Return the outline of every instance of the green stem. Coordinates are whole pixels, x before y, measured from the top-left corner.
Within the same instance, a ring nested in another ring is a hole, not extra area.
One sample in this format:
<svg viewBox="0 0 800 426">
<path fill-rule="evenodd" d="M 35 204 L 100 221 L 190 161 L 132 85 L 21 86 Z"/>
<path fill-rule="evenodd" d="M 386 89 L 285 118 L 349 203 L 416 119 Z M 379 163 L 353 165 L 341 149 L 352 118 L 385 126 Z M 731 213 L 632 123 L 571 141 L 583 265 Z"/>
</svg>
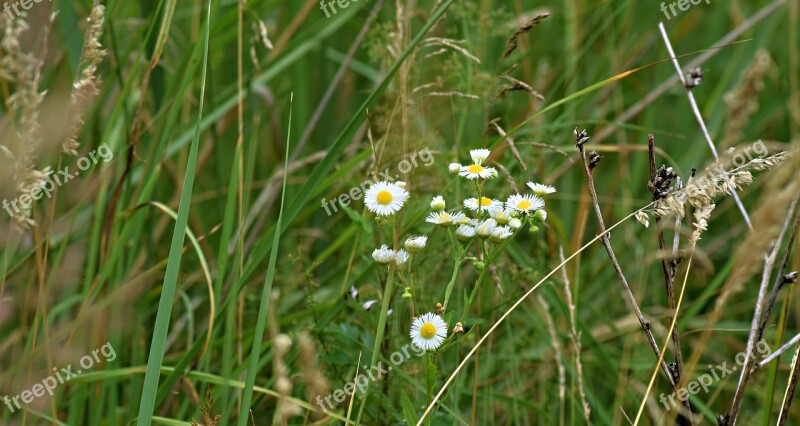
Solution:
<svg viewBox="0 0 800 426">
<path fill-rule="evenodd" d="M 462 322 L 465 316 L 469 310 L 484 280 L 488 270 L 489 266 L 489 262 L 486 262 L 483 269 L 480 274 L 472 291 L 465 307 L 462 313 L 461 318 Z"/>
<path fill-rule="evenodd" d="M 451 294 L 456 280 L 458 275 L 459 268 L 462 262 L 463 262 L 463 258 L 457 258 L 454 264 L 452 275 L 450 280 L 446 288 L 445 298 L 443 305 L 443 309 L 446 313 L 446 311 Z"/>
<path fill-rule="evenodd" d="M 372 355 L 370 364 L 368 368 L 370 368 L 376 364 L 380 355 L 380 351 L 385 329 L 390 304 L 394 289 L 394 275 L 395 267 L 390 265 L 386 286 L 383 295 L 382 305 Z M 370 381 L 368 381 L 365 389 L 363 398 L 357 419 L 356 420 L 356 424 L 360 424 L 360 420 L 367 400 L 370 386 Z"/>
<path fill-rule="evenodd" d="M 484 267 L 479 276 L 473 289 L 463 312 L 462 313 L 460 321 L 462 321 L 469 310 L 485 278 L 490 266 L 504 250 L 509 243 L 517 234 L 519 230 L 515 230 L 513 235 L 507 240 L 492 250 L 486 251 L 485 248 L 485 242 L 482 242 L 483 259 Z"/>
<path fill-rule="evenodd" d="M 382 299 L 381 313 L 379 319 L 371 360 L 369 367 L 375 366 L 379 358 L 382 342 L 384 337 L 389 308 L 394 289 L 394 275 L 396 267 L 393 261 L 388 264 L 389 271 Z M 397 221 L 396 216 L 391 216 L 387 218 L 390 232 L 391 230 L 393 247 L 398 240 Z M 357 426 L 359 424 L 365 408 L 371 381 L 368 381 L 365 389 L 363 398 L 356 421 Z"/>
<path fill-rule="evenodd" d="M 433 400 L 433 392 L 435 385 L 436 372 L 436 368 L 434 358 L 430 353 L 426 353 L 426 367 L 427 395 L 429 405 Z M 430 426 L 432 416 L 428 416 L 426 419 L 426 425 Z"/>
</svg>

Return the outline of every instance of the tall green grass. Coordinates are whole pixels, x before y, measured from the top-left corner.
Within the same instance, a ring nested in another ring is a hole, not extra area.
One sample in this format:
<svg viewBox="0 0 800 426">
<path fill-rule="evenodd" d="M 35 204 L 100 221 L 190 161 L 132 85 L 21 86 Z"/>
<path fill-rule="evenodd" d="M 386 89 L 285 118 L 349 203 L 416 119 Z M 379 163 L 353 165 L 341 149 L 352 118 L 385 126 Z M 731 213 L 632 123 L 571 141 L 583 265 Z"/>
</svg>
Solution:
<svg viewBox="0 0 800 426">
<path fill-rule="evenodd" d="M 245 0 L 241 1 L 108 0 L 102 45 L 109 53 L 98 70 L 104 79 L 79 136 L 81 156 L 105 142 L 114 150 L 114 161 L 86 172 L 34 206 L 38 227 L 19 233 L 0 217 L 0 396 L 14 396 L 103 343 L 111 341 L 118 355 L 13 413 L 3 408 L 0 424 L 209 424 L 219 415 L 218 424 L 417 424 L 430 400 L 427 367 L 421 358 L 408 360 L 354 399 L 342 401 L 323 416 L 297 344 L 282 358 L 293 388 L 288 396 L 277 391 L 273 331 L 296 339 L 305 331 L 316 345 L 315 361 L 331 393 L 408 342 L 411 306 L 398 289 L 407 284 L 397 277 L 392 290 L 370 257 L 371 250 L 393 238 L 358 201 L 328 216 L 318 200 L 335 198 L 425 146 L 435 151 L 435 163 L 402 176 L 412 196 L 398 218 L 400 236 L 430 234 L 425 252 L 414 257 L 414 313 L 433 311 L 454 276 L 450 305 L 463 307 L 480 272 L 468 261 L 454 272 L 447 236 L 424 222 L 432 195 L 443 194 L 451 206 L 470 195 L 470 186 L 447 175 L 447 163 L 466 160 L 469 149 L 488 147 L 518 186 L 532 180 L 553 184 L 559 192 L 548 199 L 548 225 L 509 244 L 463 321 L 468 333 L 436 361 L 434 395 L 476 344 L 521 297 L 560 263 L 559 248 L 568 256 L 599 234 L 571 133 L 576 126 L 604 136 L 588 143 L 604 157 L 594 174 L 603 215 L 610 225 L 650 202 L 647 134 L 656 134 L 657 161 L 672 166 L 684 179 L 711 159 L 681 87 L 671 86 L 626 121 L 619 118 L 675 74 L 656 29 L 663 16 L 657 3 L 464 0 L 385 2 L 352 58 L 347 55 L 375 2 L 355 2 L 327 19 L 316 1 Z M 584 424 L 568 312 L 560 270 L 542 283 L 523 301 L 492 333 L 448 385 L 429 420 L 430 424 Z M 723 140 L 731 120 L 725 96 L 740 86 L 760 49 L 773 61 L 751 100 L 757 104 L 734 139 L 739 147 L 764 139 L 771 150 L 796 149 L 799 128 L 797 3 L 785 2 L 728 44 L 719 41 L 773 1 L 737 1 L 698 4 L 665 24 L 683 64 L 704 56 L 705 79 L 694 92 L 714 141 Z M 732 363 L 746 342 L 759 281 L 741 267 L 758 256 L 759 240 L 782 218 L 777 200 L 798 176 L 789 167 L 757 175 L 755 183 L 740 194 L 757 227 L 750 235 L 730 199 L 721 199 L 694 255 L 679 318 L 684 360 L 699 357 L 685 379 L 697 379 L 709 364 Z M 656 362 L 623 297 L 604 249 L 594 243 L 565 266 L 576 304 L 576 328 L 582 339 L 582 377 L 593 424 L 625 424 L 636 417 Z M 36 156 L 39 168 L 72 163 L 60 154 L 59 124 L 49 112 L 62 108 L 80 57 L 90 0 L 35 3 L 23 47 L 44 57 L 41 90 L 48 90 L 40 124 L 48 138 Z M 659 345 L 666 340 L 670 323 L 655 231 L 630 221 L 613 230 L 612 244 Z M 753 376 L 744 399 L 738 424 L 773 424 L 788 378 L 790 354 Z M 790 285 L 781 292 L 764 336 L 773 350 L 798 333 L 796 293 Z M 707 423 L 729 408 L 738 377 L 714 382 L 710 392 L 690 396 L 694 410 Z M 671 424 L 676 414 L 664 411 L 657 397 L 672 390 L 660 373 L 642 412 L 643 423 Z M 546 10 L 550 16 L 521 36 L 519 47 L 509 58 L 502 58 L 509 36 L 527 20 Z M 519 90 L 497 97 L 505 73 L 531 86 L 545 101 Z M 3 133 L 14 130 L 9 107 L 16 84 L 2 80 Z M 296 144 L 328 89 L 333 94 L 304 147 Z M 12 192 L 11 161 L 2 155 L 0 193 Z M 47 50 L 36 46 L 52 10 L 58 11 Z M 495 118 L 516 144 L 522 163 L 488 122 Z M 281 398 L 300 413 L 286 420 L 275 415 Z M 459 49 L 431 47 L 431 37 L 453 39 Z M 490 185 L 498 193 L 511 191 L 504 173 Z M 737 287 L 719 313 L 714 302 Z M 800 260 L 795 249 L 787 270 L 797 270 Z M 456 92 L 480 97 L 438 96 L 430 92 Z M 800 408 L 792 407 L 788 424 L 800 418 Z M 334 86 L 337 69 L 344 64 L 346 72 Z M 361 308 L 367 300 L 379 301 L 370 311 Z M 262 39 L 262 20 L 271 48 Z"/>
</svg>

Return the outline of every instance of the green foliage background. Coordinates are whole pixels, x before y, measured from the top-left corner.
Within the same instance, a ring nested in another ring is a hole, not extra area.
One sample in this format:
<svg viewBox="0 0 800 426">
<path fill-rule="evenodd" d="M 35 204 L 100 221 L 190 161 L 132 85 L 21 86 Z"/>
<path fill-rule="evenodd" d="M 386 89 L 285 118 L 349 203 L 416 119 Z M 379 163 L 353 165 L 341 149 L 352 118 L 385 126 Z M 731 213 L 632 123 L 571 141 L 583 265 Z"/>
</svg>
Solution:
<svg viewBox="0 0 800 426">
<path fill-rule="evenodd" d="M 464 325 L 470 332 L 437 359 L 436 391 L 485 331 L 538 280 L 560 263 L 559 248 L 569 255 L 599 233 L 583 171 L 575 152 L 572 128 L 587 128 L 594 137 L 589 145 L 604 157 L 594 175 L 606 224 L 612 224 L 650 202 L 647 134 L 655 133 L 659 164 L 671 165 L 684 179 L 713 160 L 679 83 L 649 100 L 655 88 L 676 75 L 656 26 L 665 18 L 657 2 L 477 0 L 356 2 L 327 19 L 315 1 L 258 0 L 234 1 L 108 0 L 102 44 L 109 52 L 98 71 L 104 81 L 79 137 L 81 156 L 105 142 L 114 150 L 114 159 L 60 188 L 57 197 L 37 203 L 33 215 L 39 226 L 20 233 L 0 218 L 3 246 L 0 255 L 0 395 L 14 395 L 108 341 L 119 356 L 16 412 L 0 412 L 0 424 L 116 425 L 133 423 L 184 424 L 191 422 L 230 424 L 247 412 L 251 424 L 336 424 L 349 415 L 344 402 L 328 418 L 320 417 L 305 383 L 310 367 L 301 361 L 296 343 L 283 358 L 299 413 L 281 421 L 277 412 L 274 334 L 310 335 L 316 347 L 316 360 L 332 390 L 341 388 L 371 356 L 380 310 L 363 311 L 361 303 L 382 296 L 383 276 L 370 257 L 371 250 L 391 238 L 358 201 L 329 216 L 320 205 L 428 146 L 436 162 L 402 177 L 412 195 L 400 217 L 402 235 L 429 234 L 428 248 L 415 259 L 415 313 L 433 310 L 450 278 L 452 262 L 447 235 L 424 222 L 432 196 L 442 193 L 452 207 L 471 194 L 469 185 L 447 174 L 448 163 L 468 160 L 468 149 L 494 147 L 493 161 L 504 167 L 520 189 L 530 180 L 554 184 L 559 192 L 548 198 L 548 224 L 512 242 Z M 772 152 L 796 148 L 800 131 L 798 3 L 787 0 L 750 28 L 746 21 L 773 1 L 702 2 L 664 23 L 684 66 L 712 47 L 715 54 L 703 63 L 704 82 L 693 91 L 719 151 L 764 140 Z M 455 380 L 430 421 L 434 424 L 584 424 L 562 275 L 558 272 L 507 318 Z M 679 321 L 684 360 L 697 356 L 689 381 L 744 350 L 760 279 L 761 256 L 787 212 L 779 193 L 798 179 L 796 161 L 761 175 L 740 194 L 756 225 L 750 233 L 731 199 L 720 200 L 694 257 Z M 635 417 L 656 363 L 602 247 L 595 243 L 567 265 L 582 342 L 582 373 L 593 424 L 625 424 Z M 90 1 L 36 3 L 28 16 L 31 50 L 45 60 L 42 85 L 55 109 L 76 75 Z M 612 244 L 659 345 L 665 341 L 670 322 L 655 231 L 630 220 L 613 233 Z M 361 424 L 401 424 L 421 415 L 428 400 L 423 359 L 414 358 L 371 387 L 368 400 L 354 400 L 352 420 L 364 405 Z M 789 372 L 792 350 L 755 376 L 746 390 L 739 424 L 770 424 L 776 420 Z M 745 116 L 741 133 L 732 134 L 726 95 L 740 86 L 760 50 L 772 60 L 758 90 L 744 93 L 758 108 Z M 790 287 L 780 295 L 764 337 L 774 350 L 799 331 L 796 292 Z M 690 400 L 706 424 L 729 408 L 738 377 L 726 377 Z M 395 292 L 382 357 L 407 344 L 412 306 Z M 642 423 L 674 424 L 674 411 L 664 412 L 657 397 L 672 390 L 662 373 L 658 375 Z M 255 351 L 254 389 L 249 411 L 240 408 L 255 334 L 266 323 L 262 344 Z M 509 58 L 502 58 L 510 35 L 524 22 L 545 11 L 550 16 L 521 36 L 519 47 Z M 37 157 L 40 167 L 72 164 L 56 143 L 46 143 Z M 497 97 L 504 73 L 531 86 L 544 100 L 520 90 Z M 477 273 L 468 262 L 459 270 L 456 298 L 471 289 Z M 487 122 L 494 118 L 515 140 L 521 163 Z M 53 8 L 57 12 L 47 50 L 36 44 Z M 501 199 L 513 192 L 503 174 L 489 186 Z M 455 49 L 431 44 L 429 37 L 447 38 L 480 62 Z M 715 319 L 714 305 L 719 296 L 739 286 Z M 647 99 L 642 111 L 625 120 L 624 111 Z M 3 84 L 4 120 L 13 85 Z M 564 397 L 560 397 L 558 362 L 565 367 Z M 744 25 L 749 28 L 726 44 L 722 37 Z M 788 422 L 800 420 L 800 408 L 792 407 Z M 359 289 L 359 301 L 347 297 L 350 287 Z M 282 190 L 287 148 L 290 170 Z M 800 259 L 794 253 L 788 270 L 796 270 Z M 331 99 L 314 115 L 327 90 Z M 276 254 L 273 273 L 268 273 L 270 254 Z M 375 23 L 363 29 L 373 7 Z M 262 21 L 271 47 L 260 37 Z M 150 74 L 151 59 L 164 49 Z M 178 275 L 164 280 L 168 266 Z"/>
</svg>

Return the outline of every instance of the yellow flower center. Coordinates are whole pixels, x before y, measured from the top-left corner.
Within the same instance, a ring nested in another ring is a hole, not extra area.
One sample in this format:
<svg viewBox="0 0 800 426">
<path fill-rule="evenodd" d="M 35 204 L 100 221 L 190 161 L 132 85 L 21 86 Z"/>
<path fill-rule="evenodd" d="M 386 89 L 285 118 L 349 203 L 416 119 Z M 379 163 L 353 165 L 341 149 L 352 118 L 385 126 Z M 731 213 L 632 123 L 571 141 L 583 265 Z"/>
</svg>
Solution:
<svg viewBox="0 0 800 426">
<path fill-rule="evenodd" d="M 442 213 L 439 217 L 439 222 L 442 223 L 447 222 L 451 220 L 451 215 L 448 213 Z"/>
<path fill-rule="evenodd" d="M 434 337 L 436 334 L 436 327 L 431 323 L 424 323 L 420 329 L 420 333 L 422 337 L 426 339 L 430 339 Z"/>
<path fill-rule="evenodd" d="M 483 167 L 480 165 L 474 164 L 467 167 L 468 172 L 475 174 L 476 174 L 480 173 L 484 171 L 484 167 Z"/>
<path fill-rule="evenodd" d="M 389 191 L 383 190 L 385 191 L 380 191 L 377 195 L 376 200 L 377 198 L 377 202 L 383 205 L 387 205 L 391 203 L 393 199 L 392 195 Z"/>
<path fill-rule="evenodd" d="M 526 210 L 530 208 L 531 206 L 531 202 L 527 200 L 523 200 L 519 202 L 517 206 L 519 210 Z"/>
<path fill-rule="evenodd" d="M 483 207 L 491 205 L 492 201 L 490 199 L 486 197 L 482 197 L 480 200 L 480 205 Z"/>
</svg>

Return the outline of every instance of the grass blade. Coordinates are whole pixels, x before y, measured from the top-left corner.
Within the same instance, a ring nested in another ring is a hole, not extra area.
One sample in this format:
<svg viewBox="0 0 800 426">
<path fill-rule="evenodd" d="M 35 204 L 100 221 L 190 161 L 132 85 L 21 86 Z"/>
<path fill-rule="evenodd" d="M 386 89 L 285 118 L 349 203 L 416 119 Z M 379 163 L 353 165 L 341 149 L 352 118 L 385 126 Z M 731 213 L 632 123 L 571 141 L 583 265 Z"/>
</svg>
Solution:
<svg viewBox="0 0 800 426">
<path fill-rule="evenodd" d="M 195 134 L 191 146 L 179 206 L 178 213 L 169 254 L 166 273 L 158 308 L 148 359 L 147 367 L 137 423 L 138 426 L 148 426 L 152 424 L 156 395 L 158 387 L 160 370 L 163 360 L 165 343 L 168 333 L 173 301 L 177 285 L 183 246 L 185 238 L 198 155 L 200 134 L 200 124 L 202 120 L 206 84 L 211 16 L 210 12 L 211 0 L 207 0 L 206 5 L 207 19 L 205 24 L 204 53 L 199 109 Z"/>
<path fill-rule="evenodd" d="M 293 94 L 290 98 L 289 124 L 287 133 L 284 168 L 281 199 L 276 228 L 278 231 L 274 233 L 265 283 L 262 293 L 250 358 L 241 405 L 237 422 L 237 426 L 247 426 L 248 415 L 256 374 L 258 367 L 263 336 L 265 329 L 276 265 L 278 248 L 281 234 L 280 230 L 283 216 L 288 170 L 291 133 L 292 110 L 291 106 Z"/>
</svg>

